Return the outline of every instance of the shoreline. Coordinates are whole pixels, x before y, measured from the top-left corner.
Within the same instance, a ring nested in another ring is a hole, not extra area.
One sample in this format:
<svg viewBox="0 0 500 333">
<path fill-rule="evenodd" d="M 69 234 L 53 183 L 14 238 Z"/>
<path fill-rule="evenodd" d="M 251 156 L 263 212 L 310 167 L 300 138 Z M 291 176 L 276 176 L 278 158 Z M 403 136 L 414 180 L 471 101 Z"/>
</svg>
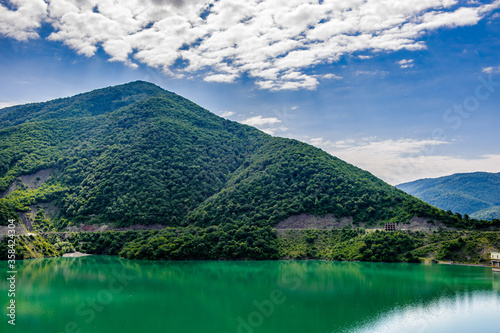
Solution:
<svg viewBox="0 0 500 333">
<path fill-rule="evenodd" d="M 491 268 L 491 266 L 490 265 L 482 264 L 476 264 L 460 263 L 450 263 L 447 265 L 455 265 L 468 266 L 485 267 Z"/>
<path fill-rule="evenodd" d="M 273 259 L 255 260 L 251 259 L 229 260 L 222 259 L 212 260 L 195 259 L 173 260 L 146 260 L 149 261 L 313 261 L 336 262 L 348 262 L 385 263 L 389 264 L 396 263 L 406 263 L 404 262 L 393 262 L 373 261 L 345 260 L 340 260 L 312 259 L 306 258 L 302 259 L 284 258 L 280 258 L 278 259 Z M 115 256 L 121 258 L 117 255 L 89 254 L 84 253 L 77 251 L 72 253 L 66 253 L 61 256 L 55 257 L 31 258 L 22 260 L 46 259 L 55 258 L 77 258 L 89 256 Z M 485 264 L 463 263 L 440 261 L 440 262 L 433 263 L 430 261 L 425 261 L 414 264 L 428 265 L 448 265 L 469 266 L 491 268 L 490 264 Z M 134 260 L 142 261 L 142 259 L 125 259 L 127 260 L 136 261 Z"/>
<path fill-rule="evenodd" d="M 66 253 L 62 255 L 62 257 L 69 258 L 75 258 L 87 256 L 89 256 L 92 254 L 88 254 L 76 251 L 77 252 L 70 253 Z"/>
<path fill-rule="evenodd" d="M 467 266 L 486 267 L 491 267 L 490 264 L 485 264 L 469 263 L 465 263 L 446 261 L 442 261 L 434 262 L 434 263 L 428 258 L 424 258 L 428 260 L 424 260 L 421 264 L 426 264 L 449 265 L 456 265 Z"/>
<path fill-rule="evenodd" d="M 461 263 L 455 262 L 448 262 L 444 261 L 433 263 L 429 261 L 425 261 L 418 264 L 426 265 L 430 265 L 434 264 L 439 265 L 453 265 L 466 266 L 485 267 L 489 268 L 492 267 L 488 264 Z M 283 258 L 279 258 L 278 261 L 282 260 L 285 261 L 316 261 L 339 262 L 371 262 L 369 261 L 349 260 L 335 261 L 337 260 L 314 259 L 301 259 Z M 75 258 L 94 255 L 92 254 L 88 254 L 76 251 L 76 252 L 64 254 L 62 257 Z M 239 260 L 233 260 L 236 261 L 260 261 L 262 260 L 256 260 L 243 259 Z M 376 262 L 379 263 L 406 263 L 404 262 Z M 196 261 L 211 261 L 209 260 L 199 260 L 193 259 Z M 164 260 L 151 260 L 154 261 L 166 261 Z M 220 259 L 216 261 L 229 261 L 227 260 L 220 260 Z M 126 259 L 129 260 L 138 260 L 136 259 Z M 264 259 L 262 261 L 266 261 L 269 259 Z M 173 261 L 179 261 L 178 259 Z M 270 261 L 275 261 L 274 259 Z M 114 255 L 118 257 L 118 255 Z M 100 254 L 96 255 L 99 256 Z"/>
</svg>

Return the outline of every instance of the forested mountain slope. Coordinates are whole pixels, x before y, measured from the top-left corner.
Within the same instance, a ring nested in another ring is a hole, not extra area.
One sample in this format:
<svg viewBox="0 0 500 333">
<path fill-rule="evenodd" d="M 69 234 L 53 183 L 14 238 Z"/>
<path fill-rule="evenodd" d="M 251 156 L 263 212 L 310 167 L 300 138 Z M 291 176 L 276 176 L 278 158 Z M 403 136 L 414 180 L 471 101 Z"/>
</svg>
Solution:
<svg viewBox="0 0 500 333">
<path fill-rule="evenodd" d="M 314 147 L 295 140 L 272 137 L 254 128 L 218 117 L 188 100 L 149 83 L 140 81 L 98 90 L 68 98 L 5 108 L 0 111 L 0 212 L 3 221 L 9 216 L 33 213 L 44 204 L 54 212 L 49 222 L 41 212 L 31 217 L 34 224 L 44 224 L 43 228 L 62 228 L 69 224 L 90 223 L 95 224 L 104 223 L 119 226 L 158 224 L 172 226 L 247 225 L 272 226 L 290 216 L 298 214 L 349 216 L 356 222 L 374 224 L 384 221 L 407 222 L 414 216 L 438 219 L 450 225 L 461 227 L 488 226 L 482 222 L 466 220 L 435 208 L 385 183 L 369 173 L 344 162 Z"/>
<path fill-rule="evenodd" d="M 454 174 L 449 176 L 431 179 L 423 179 L 408 183 L 397 185 L 398 188 L 427 202 L 437 207 L 442 209 L 469 215 L 474 218 L 487 219 L 491 220 L 496 218 L 500 218 L 500 173 L 474 172 L 476 173 L 468 173 Z"/>
</svg>

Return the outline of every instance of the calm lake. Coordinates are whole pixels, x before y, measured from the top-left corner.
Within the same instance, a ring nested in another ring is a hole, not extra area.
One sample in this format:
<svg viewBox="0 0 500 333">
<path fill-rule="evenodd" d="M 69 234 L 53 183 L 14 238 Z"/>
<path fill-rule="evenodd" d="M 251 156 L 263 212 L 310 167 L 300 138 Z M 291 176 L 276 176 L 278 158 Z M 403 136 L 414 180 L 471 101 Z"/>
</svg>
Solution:
<svg viewBox="0 0 500 333">
<path fill-rule="evenodd" d="M 493 274 L 489 268 L 464 266 L 307 261 L 226 262 L 222 261 L 160 262 L 134 261 L 104 256 L 90 256 L 79 258 L 58 258 L 17 262 L 16 301 L 16 327 L 8 325 L 5 309 L 0 332 L 121 332 L 205 332 L 209 333 L 236 332 L 305 332 L 500 332 L 500 273 Z M 8 285 L 4 277 L 0 283 L 2 308 L 6 309 Z"/>
</svg>

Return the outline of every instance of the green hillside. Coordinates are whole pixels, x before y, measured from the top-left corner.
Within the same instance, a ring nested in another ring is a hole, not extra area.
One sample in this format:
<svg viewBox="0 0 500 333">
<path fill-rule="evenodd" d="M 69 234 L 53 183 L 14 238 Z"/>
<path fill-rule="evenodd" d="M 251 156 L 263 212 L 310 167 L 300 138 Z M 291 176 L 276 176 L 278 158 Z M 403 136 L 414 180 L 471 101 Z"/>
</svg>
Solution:
<svg viewBox="0 0 500 333">
<path fill-rule="evenodd" d="M 491 220 L 500 218 L 500 173 L 475 172 L 471 173 L 456 174 L 449 176 L 432 179 L 423 179 L 408 183 L 397 185 L 398 188 L 427 202 L 437 207 L 442 209 L 469 215 L 474 218 Z"/>
<path fill-rule="evenodd" d="M 490 223 L 466 219 L 435 208 L 385 183 L 369 173 L 344 162 L 314 147 L 295 140 L 272 137 L 254 128 L 221 118 L 182 97 L 145 82 L 134 82 L 98 90 L 68 98 L 1 109 L 0 115 L 0 212 L 3 224 L 7 217 L 29 213 L 33 224 L 44 224 L 39 229 L 52 230 L 82 223 L 121 226 L 158 224 L 171 227 L 226 225 L 237 229 L 244 225 L 259 227 L 272 226 L 292 215 L 303 214 L 322 216 L 332 214 L 338 217 L 352 217 L 355 224 L 375 225 L 385 221 L 406 222 L 415 216 L 439 220 L 451 226 L 464 228 L 487 227 Z"/>
</svg>

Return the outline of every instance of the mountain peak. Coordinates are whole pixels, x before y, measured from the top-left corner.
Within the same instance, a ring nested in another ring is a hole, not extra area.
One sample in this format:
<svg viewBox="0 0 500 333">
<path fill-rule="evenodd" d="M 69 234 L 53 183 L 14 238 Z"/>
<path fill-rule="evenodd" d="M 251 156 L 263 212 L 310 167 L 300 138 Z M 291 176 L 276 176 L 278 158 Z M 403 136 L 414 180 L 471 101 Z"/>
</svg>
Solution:
<svg viewBox="0 0 500 333">
<path fill-rule="evenodd" d="M 93 90 L 93 91 L 81 94 L 81 95 L 90 93 L 98 91 L 107 91 L 116 89 L 120 90 L 127 89 L 135 90 L 138 92 L 150 93 L 159 92 L 169 92 L 155 84 L 151 82 L 141 80 L 132 81 L 127 83 L 111 86 L 100 89 Z"/>
<path fill-rule="evenodd" d="M 14 106 L 3 109 L 0 115 L 0 129 L 28 122 L 40 121 L 52 119 L 62 119 L 82 117 L 95 116 L 116 110 L 120 108 L 151 97 L 170 96 L 175 95 L 152 83 L 144 81 L 134 81 L 128 83 L 99 89 L 69 97 L 56 99 L 40 103 L 33 103 Z"/>
</svg>

